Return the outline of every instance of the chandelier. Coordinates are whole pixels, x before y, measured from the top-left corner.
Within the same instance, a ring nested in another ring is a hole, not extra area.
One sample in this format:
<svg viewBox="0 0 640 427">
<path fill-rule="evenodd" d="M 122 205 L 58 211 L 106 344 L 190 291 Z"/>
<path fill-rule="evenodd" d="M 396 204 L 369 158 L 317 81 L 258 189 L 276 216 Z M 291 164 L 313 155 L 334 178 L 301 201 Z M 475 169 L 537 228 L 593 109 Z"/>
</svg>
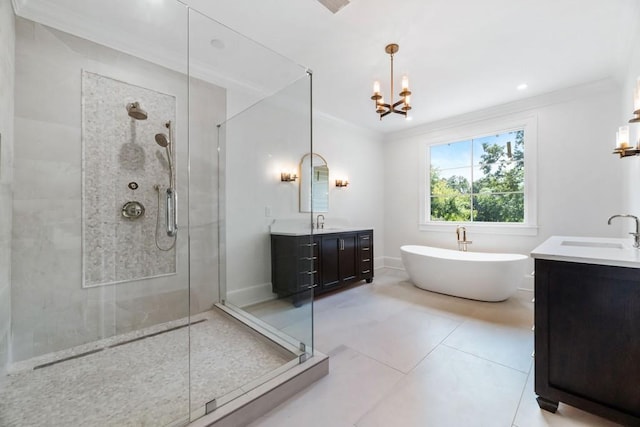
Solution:
<svg viewBox="0 0 640 427">
<path fill-rule="evenodd" d="M 393 43 L 387 45 L 385 48 L 385 52 L 390 55 L 391 70 L 390 87 L 391 89 L 390 94 L 391 98 L 389 103 L 385 103 L 383 97 L 380 92 L 380 82 L 375 80 L 373 87 L 373 94 L 370 98 L 375 101 L 376 113 L 379 114 L 380 120 L 385 116 L 391 113 L 396 113 L 407 117 L 407 112 L 411 109 L 410 102 L 410 98 L 411 92 L 408 87 L 408 78 L 405 74 L 402 79 L 402 90 L 398 95 L 402 98 L 394 103 L 394 85 L 393 62 L 394 54 L 398 52 L 399 48 L 398 44 Z"/>
</svg>

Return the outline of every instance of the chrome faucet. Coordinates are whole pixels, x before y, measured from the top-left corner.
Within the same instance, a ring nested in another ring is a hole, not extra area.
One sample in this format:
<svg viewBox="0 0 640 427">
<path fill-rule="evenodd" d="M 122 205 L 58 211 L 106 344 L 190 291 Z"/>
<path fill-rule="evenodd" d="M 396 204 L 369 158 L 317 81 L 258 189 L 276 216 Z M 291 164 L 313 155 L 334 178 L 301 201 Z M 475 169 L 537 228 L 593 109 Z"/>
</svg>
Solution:
<svg viewBox="0 0 640 427">
<path fill-rule="evenodd" d="M 316 228 L 318 229 L 322 229 L 324 228 L 324 224 L 325 218 L 323 214 L 319 214 L 318 216 L 317 214 L 316 224 Z M 322 217 L 322 222 L 320 222 L 320 217 Z"/>
<path fill-rule="evenodd" d="M 634 236 L 634 245 L 632 245 L 636 248 L 640 248 L 640 222 L 637 216 L 626 214 L 617 214 L 619 215 L 614 215 L 609 218 L 608 220 L 608 224 L 611 225 L 612 218 L 613 219 L 617 217 L 626 218 L 631 218 L 635 220 L 635 232 L 628 233 Z"/>
<path fill-rule="evenodd" d="M 472 241 L 467 241 L 466 230 L 466 228 L 462 226 L 457 226 L 456 231 L 457 236 L 458 248 L 461 251 L 467 251 L 467 245 L 472 243 Z"/>
</svg>

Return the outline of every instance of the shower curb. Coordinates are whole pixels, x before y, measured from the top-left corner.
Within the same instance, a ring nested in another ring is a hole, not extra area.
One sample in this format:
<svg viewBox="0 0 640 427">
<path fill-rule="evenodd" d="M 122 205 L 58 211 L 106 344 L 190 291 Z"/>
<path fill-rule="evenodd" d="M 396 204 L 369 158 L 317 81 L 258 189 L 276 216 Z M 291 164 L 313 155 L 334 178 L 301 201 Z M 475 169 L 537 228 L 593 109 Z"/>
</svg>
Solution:
<svg viewBox="0 0 640 427">
<path fill-rule="evenodd" d="M 189 427 L 234 427 L 245 426 L 256 420 L 293 396 L 328 374 L 329 370 L 329 356 L 328 356 L 314 350 L 314 355 L 305 362 L 269 381 L 211 413 L 188 424 Z"/>
</svg>

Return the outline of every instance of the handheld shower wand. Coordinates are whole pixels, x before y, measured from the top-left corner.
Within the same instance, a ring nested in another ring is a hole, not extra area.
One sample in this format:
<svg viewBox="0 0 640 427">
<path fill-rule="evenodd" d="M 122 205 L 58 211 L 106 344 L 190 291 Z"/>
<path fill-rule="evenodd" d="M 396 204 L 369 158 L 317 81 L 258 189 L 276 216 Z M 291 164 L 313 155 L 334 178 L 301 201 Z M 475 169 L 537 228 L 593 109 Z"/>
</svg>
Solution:
<svg viewBox="0 0 640 427">
<path fill-rule="evenodd" d="M 155 137 L 156 143 L 160 146 L 165 148 L 169 167 L 169 187 L 166 189 L 165 198 L 166 230 L 167 235 L 171 237 L 175 237 L 177 233 L 177 195 L 175 189 L 175 180 L 174 165 L 171 153 L 172 139 L 172 132 L 171 121 L 167 121 L 164 126 L 168 129 L 168 136 L 162 133 L 156 134 Z"/>
</svg>

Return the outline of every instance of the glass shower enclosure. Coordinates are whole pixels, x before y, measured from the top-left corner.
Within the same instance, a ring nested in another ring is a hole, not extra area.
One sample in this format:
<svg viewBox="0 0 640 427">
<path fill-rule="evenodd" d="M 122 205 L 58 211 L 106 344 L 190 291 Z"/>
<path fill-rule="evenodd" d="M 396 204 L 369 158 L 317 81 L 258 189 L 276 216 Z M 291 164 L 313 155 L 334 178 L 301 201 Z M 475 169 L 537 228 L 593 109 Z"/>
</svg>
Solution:
<svg viewBox="0 0 640 427">
<path fill-rule="evenodd" d="M 18 1 L 15 12 L 0 10 L 14 26 L 14 35 L 5 39 L 15 51 L 13 93 L 2 93 L 14 106 L 12 132 L 0 129 L 5 134 L 0 169 L 11 168 L 10 193 L 0 192 L 2 205 L 12 213 L 2 224 L 11 227 L 10 255 L 0 261 L 10 273 L 6 305 L 9 339 L 0 339 L 0 410 L 0 425 L 184 425 L 229 403 L 313 356 L 312 289 L 302 291 L 297 304 L 272 304 L 268 310 L 251 309 L 274 300 L 270 287 L 269 227 L 274 219 L 295 215 L 297 190 L 280 182 L 280 169 L 311 150 L 311 77 L 306 69 L 250 40 L 179 1 Z"/>
</svg>

